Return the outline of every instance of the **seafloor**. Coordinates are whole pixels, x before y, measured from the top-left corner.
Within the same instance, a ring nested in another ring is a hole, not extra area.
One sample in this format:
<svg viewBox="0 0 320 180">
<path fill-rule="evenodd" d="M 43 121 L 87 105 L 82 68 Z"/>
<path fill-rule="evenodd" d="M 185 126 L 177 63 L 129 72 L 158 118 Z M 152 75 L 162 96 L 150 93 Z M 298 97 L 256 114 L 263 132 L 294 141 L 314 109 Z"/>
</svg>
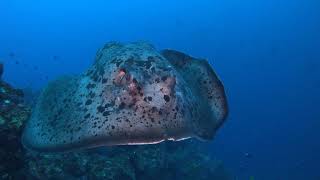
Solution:
<svg viewBox="0 0 320 180">
<path fill-rule="evenodd" d="M 26 97 L 22 90 L 15 89 L 5 82 L 0 79 L 0 179 L 37 179 L 42 180 L 50 179 L 54 180 L 65 179 L 71 180 L 75 179 L 88 180 L 94 179 L 113 180 L 169 180 L 173 179 L 194 180 L 224 180 L 230 178 L 221 161 L 217 160 L 210 151 L 207 143 L 200 142 L 196 140 L 189 140 L 178 142 L 167 142 L 155 145 L 135 146 L 123 146 L 103 148 L 74 152 L 53 154 L 32 152 L 23 148 L 20 141 L 20 137 L 25 123 L 29 118 L 32 108 L 32 103 L 27 103 L 26 99 L 29 101 L 37 97 Z"/>
</svg>

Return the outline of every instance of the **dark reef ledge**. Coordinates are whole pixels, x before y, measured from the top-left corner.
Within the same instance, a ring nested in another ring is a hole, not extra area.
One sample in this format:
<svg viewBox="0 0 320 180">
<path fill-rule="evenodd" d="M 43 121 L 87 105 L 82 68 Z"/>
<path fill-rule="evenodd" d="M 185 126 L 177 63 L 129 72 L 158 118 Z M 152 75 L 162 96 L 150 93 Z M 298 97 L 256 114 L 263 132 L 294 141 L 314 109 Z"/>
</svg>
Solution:
<svg viewBox="0 0 320 180">
<path fill-rule="evenodd" d="M 23 127 L 25 123 L 29 117 L 31 111 L 29 107 L 23 104 L 23 94 L 22 90 L 15 89 L 0 79 L 0 179 L 25 179 L 26 175 L 25 170 L 25 153 L 21 144 L 20 139 L 22 132 Z M 3 72 L 3 66 L 0 62 L 0 76 Z"/>
</svg>

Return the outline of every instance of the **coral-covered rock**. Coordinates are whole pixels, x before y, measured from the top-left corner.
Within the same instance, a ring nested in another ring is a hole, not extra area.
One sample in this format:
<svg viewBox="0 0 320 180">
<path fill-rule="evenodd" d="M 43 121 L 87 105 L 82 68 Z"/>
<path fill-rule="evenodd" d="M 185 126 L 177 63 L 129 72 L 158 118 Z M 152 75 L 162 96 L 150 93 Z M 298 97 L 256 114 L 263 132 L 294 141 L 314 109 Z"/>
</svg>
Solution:
<svg viewBox="0 0 320 180">
<path fill-rule="evenodd" d="M 17 109 L 15 108 L 20 108 L 17 106 L 21 106 L 23 102 L 23 91 L 21 90 L 12 88 L 10 85 L 2 81 L 0 81 L 0 115 L 5 116 L 9 116 L 9 115 L 11 111 Z"/>
<path fill-rule="evenodd" d="M 216 179 L 221 180 L 230 179 L 221 162 L 213 158 L 206 150 L 205 146 L 199 142 L 190 140 L 185 142 L 177 142 L 173 143 L 167 142 L 155 145 L 135 146 L 128 146 L 112 147 L 108 148 L 103 151 L 99 150 L 92 150 L 77 152 L 58 154 L 50 154 L 30 152 L 28 155 L 29 159 L 27 163 L 30 172 L 32 176 L 41 179 L 47 178 L 52 179 L 89 179 L 124 180 L 141 180 L 158 179 L 171 180 L 180 179 L 191 180 L 195 179 L 204 180 L 211 180 Z"/>
<path fill-rule="evenodd" d="M 30 108 L 22 104 L 23 94 L 21 90 L 17 90 L 13 88 L 8 84 L 0 80 L 0 179 L 20 179 L 25 176 L 23 172 L 24 164 L 24 153 L 23 148 L 21 144 L 21 139 L 22 129 L 26 121 L 29 117 L 30 113 Z"/>
</svg>

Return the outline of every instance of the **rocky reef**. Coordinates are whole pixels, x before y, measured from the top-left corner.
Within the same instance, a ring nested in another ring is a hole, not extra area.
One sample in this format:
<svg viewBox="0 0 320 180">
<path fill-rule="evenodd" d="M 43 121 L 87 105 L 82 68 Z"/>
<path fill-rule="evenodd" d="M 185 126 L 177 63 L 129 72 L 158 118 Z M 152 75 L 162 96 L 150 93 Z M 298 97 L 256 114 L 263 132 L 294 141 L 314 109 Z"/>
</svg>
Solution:
<svg viewBox="0 0 320 180">
<path fill-rule="evenodd" d="M 25 157 L 23 148 L 20 141 L 22 132 L 22 129 L 30 114 L 30 108 L 23 104 L 23 94 L 22 90 L 15 89 L 8 84 L 1 80 L 0 81 L 0 179 L 20 179 L 23 175 L 24 163 Z M 0 75 L 2 75 L 3 70 L 3 66 L 0 62 Z"/>
<path fill-rule="evenodd" d="M 78 179 L 85 180 L 97 179 L 110 180 L 133 180 L 162 179 L 167 180 L 178 179 L 191 180 L 195 179 L 202 180 L 221 180 L 230 179 L 230 177 L 224 168 L 222 162 L 218 161 L 209 151 L 208 144 L 194 140 L 190 140 L 178 142 L 167 142 L 154 145 L 105 147 L 66 153 L 40 153 L 27 150 L 23 148 L 20 141 L 21 137 L 21 131 L 29 117 L 32 108 L 25 104 L 23 100 L 23 92 L 13 88 L 8 84 L 0 80 L 0 179 L 37 179 L 35 180 L 50 179 L 55 180 L 63 179 L 74 180 Z"/>
<path fill-rule="evenodd" d="M 86 179 L 121 180 L 137 180 L 160 179 L 170 180 L 179 179 L 192 180 L 196 179 L 203 180 L 223 180 L 230 179 L 221 162 L 215 159 L 207 153 L 203 153 L 203 145 L 195 141 L 190 140 L 182 142 L 168 142 L 156 145 L 136 146 L 122 146 L 103 149 L 91 150 L 84 152 L 77 152 L 58 154 L 50 154 L 28 153 L 29 160 L 27 165 L 29 169 L 30 174 L 37 179 Z"/>
</svg>

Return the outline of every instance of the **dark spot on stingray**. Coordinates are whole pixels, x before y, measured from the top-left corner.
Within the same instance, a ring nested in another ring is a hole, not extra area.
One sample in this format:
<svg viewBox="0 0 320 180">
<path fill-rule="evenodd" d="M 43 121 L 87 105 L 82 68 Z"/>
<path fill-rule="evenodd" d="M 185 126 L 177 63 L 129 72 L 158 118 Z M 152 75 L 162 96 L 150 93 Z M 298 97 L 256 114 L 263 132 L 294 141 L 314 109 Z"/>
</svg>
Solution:
<svg viewBox="0 0 320 180">
<path fill-rule="evenodd" d="M 179 111 L 179 107 L 177 105 L 175 108 L 176 111 Z"/>
<path fill-rule="evenodd" d="M 162 82 L 163 81 L 166 81 L 168 77 L 166 76 L 165 76 L 161 77 Z"/>
<path fill-rule="evenodd" d="M 105 107 L 104 107 L 100 105 L 100 106 L 97 107 L 97 111 L 100 113 L 103 113 L 105 109 Z"/>
<path fill-rule="evenodd" d="M 64 110 L 60 109 L 57 111 L 58 115 L 61 115 L 63 111 Z"/>
<path fill-rule="evenodd" d="M 152 65 L 151 61 L 147 61 L 145 67 L 147 68 L 145 69 L 150 69 L 150 68 Z"/>
<path fill-rule="evenodd" d="M 117 62 L 119 60 L 117 58 L 113 58 L 111 61 L 112 64 L 113 62 L 113 64 Z"/>
<path fill-rule="evenodd" d="M 90 98 L 94 98 L 95 97 L 95 93 L 94 92 L 90 92 L 89 95 Z"/>
<path fill-rule="evenodd" d="M 169 102 L 170 101 L 170 97 L 168 95 L 164 95 L 164 97 L 163 97 L 166 102 Z"/>
<path fill-rule="evenodd" d="M 89 106 L 88 105 L 92 104 L 92 100 L 90 99 L 88 99 L 85 104 L 85 105 Z"/>
<path fill-rule="evenodd" d="M 126 104 L 123 102 L 121 102 L 118 108 L 120 109 L 120 110 L 124 108 Z"/>
<path fill-rule="evenodd" d="M 99 77 L 96 75 L 94 75 L 93 80 L 94 82 L 98 82 L 99 81 Z"/>
<path fill-rule="evenodd" d="M 177 113 L 174 114 L 174 119 L 178 118 L 177 117 Z"/>
<path fill-rule="evenodd" d="M 99 75 L 102 76 L 104 75 L 105 71 L 103 67 L 104 66 L 99 66 L 98 71 L 99 71 Z"/>
<path fill-rule="evenodd" d="M 103 78 L 102 81 L 103 85 L 104 84 L 108 82 L 108 79 L 107 78 Z"/>
<path fill-rule="evenodd" d="M 132 81 L 134 83 L 138 83 L 136 79 L 134 77 Z"/>
<path fill-rule="evenodd" d="M 87 119 L 90 117 L 90 113 L 86 114 L 84 118 Z"/>
<path fill-rule="evenodd" d="M 156 78 L 155 81 L 156 83 L 160 83 L 160 79 L 158 78 Z"/>
<path fill-rule="evenodd" d="M 103 107 L 107 108 L 112 107 L 114 104 L 114 102 L 109 103 L 105 104 L 105 106 Z"/>
<path fill-rule="evenodd" d="M 104 113 L 103 111 L 103 116 L 107 117 L 108 115 L 109 117 L 110 113 L 109 111 L 105 111 Z"/>
<path fill-rule="evenodd" d="M 118 68 L 123 61 L 118 61 L 117 63 L 116 61 L 116 65 Z"/>
<path fill-rule="evenodd" d="M 96 84 L 89 83 L 86 87 L 87 89 L 91 89 L 96 87 Z"/>
<path fill-rule="evenodd" d="M 94 70 L 90 70 L 85 74 L 88 76 L 92 75 L 93 71 Z"/>
<path fill-rule="evenodd" d="M 111 128 L 114 129 L 115 129 L 115 126 L 112 125 Z"/>
<path fill-rule="evenodd" d="M 156 107 L 152 107 L 151 112 L 152 110 L 152 114 L 153 113 L 157 111 L 157 108 Z"/>
<path fill-rule="evenodd" d="M 148 56 L 148 61 L 154 61 L 154 57 L 152 56 Z"/>
<path fill-rule="evenodd" d="M 154 123 L 155 121 L 153 117 L 149 118 L 152 120 L 150 121 Z"/>
</svg>

